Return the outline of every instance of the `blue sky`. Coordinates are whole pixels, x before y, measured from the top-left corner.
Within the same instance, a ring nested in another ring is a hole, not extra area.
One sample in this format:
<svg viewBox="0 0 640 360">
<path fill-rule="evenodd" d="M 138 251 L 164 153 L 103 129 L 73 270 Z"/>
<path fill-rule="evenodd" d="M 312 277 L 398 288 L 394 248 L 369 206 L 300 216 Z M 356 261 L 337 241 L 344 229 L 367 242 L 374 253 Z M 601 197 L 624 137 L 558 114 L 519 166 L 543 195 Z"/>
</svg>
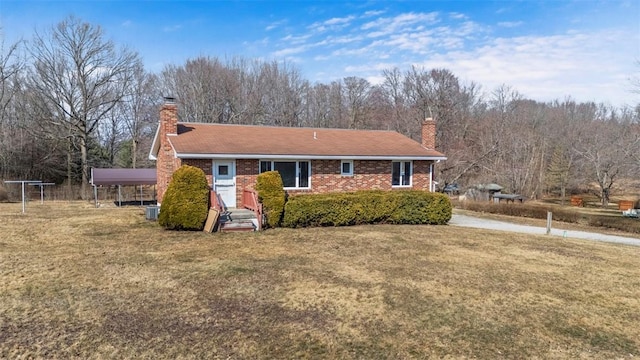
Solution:
<svg viewBox="0 0 640 360">
<path fill-rule="evenodd" d="M 630 78 L 640 78 L 640 0 L 604 1 L 311 1 L 40 1 L 0 0 L 0 24 L 5 41 L 11 42 L 19 38 L 29 40 L 35 30 L 44 31 L 71 14 L 104 29 L 106 37 L 139 52 L 148 70 L 158 72 L 167 64 L 183 64 L 186 59 L 202 56 L 286 61 L 295 65 L 307 80 L 322 82 L 353 76 L 365 78 L 374 83 L 381 82 L 381 70 L 396 67 L 404 71 L 415 65 L 425 69 L 448 68 L 465 83 L 476 82 L 488 96 L 498 86 L 506 84 L 527 97 L 542 101 L 571 97 L 579 101 L 605 102 L 617 106 L 640 104 L 640 94 L 633 93 Z"/>
</svg>

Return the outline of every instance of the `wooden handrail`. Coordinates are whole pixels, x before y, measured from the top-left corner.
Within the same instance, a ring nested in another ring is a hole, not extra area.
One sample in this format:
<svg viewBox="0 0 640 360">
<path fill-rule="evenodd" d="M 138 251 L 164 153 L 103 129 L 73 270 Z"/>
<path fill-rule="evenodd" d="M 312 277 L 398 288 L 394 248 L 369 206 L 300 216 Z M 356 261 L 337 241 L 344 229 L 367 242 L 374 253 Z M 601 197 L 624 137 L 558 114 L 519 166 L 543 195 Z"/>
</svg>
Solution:
<svg viewBox="0 0 640 360">
<path fill-rule="evenodd" d="M 262 230 L 262 225 L 263 209 L 262 205 L 259 201 L 258 194 L 254 189 L 248 189 L 244 188 L 242 193 L 241 202 L 241 206 L 245 208 L 254 212 L 256 216 L 258 224 L 258 231 Z"/>
<path fill-rule="evenodd" d="M 210 208 L 217 209 L 220 214 L 224 211 L 224 209 L 218 197 L 218 195 L 214 190 L 210 190 Z"/>
</svg>

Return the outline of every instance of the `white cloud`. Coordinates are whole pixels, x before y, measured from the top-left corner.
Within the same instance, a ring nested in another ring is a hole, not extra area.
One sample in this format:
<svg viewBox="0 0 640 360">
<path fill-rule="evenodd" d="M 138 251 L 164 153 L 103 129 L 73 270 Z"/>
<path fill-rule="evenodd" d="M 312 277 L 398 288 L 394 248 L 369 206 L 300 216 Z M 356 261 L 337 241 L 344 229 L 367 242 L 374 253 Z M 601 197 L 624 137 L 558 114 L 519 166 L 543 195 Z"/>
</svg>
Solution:
<svg viewBox="0 0 640 360">
<path fill-rule="evenodd" d="M 462 20 L 468 19 L 468 16 L 464 14 L 456 12 L 452 12 L 448 14 L 451 19 Z"/>
<path fill-rule="evenodd" d="M 443 19 L 438 12 L 408 12 L 389 17 L 371 13 L 361 16 L 336 17 L 314 23 L 302 33 L 281 38 L 280 49 L 271 54 L 276 57 L 289 57 L 295 55 L 300 62 L 306 59 L 304 67 L 322 67 L 311 70 L 315 75 L 328 77 L 313 79 L 317 81 L 329 81 L 349 76 L 360 76 L 372 82 L 379 81 L 381 70 L 397 67 L 405 71 L 413 64 L 427 69 L 447 68 L 461 79 L 476 82 L 489 92 L 503 84 L 509 85 L 527 97 L 543 101 L 563 98 L 569 96 L 581 101 L 608 101 L 615 105 L 630 103 L 633 96 L 628 90 L 628 83 L 621 80 L 632 77 L 640 54 L 632 45 L 640 42 L 640 34 L 631 30 L 624 31 L 566 30 L 562 33 L 540 36 L 531 28 L 530 35 L 515 37 L 494 37 L 500 30 L 524 25 L 523 21 L 505 21 L 496 23 L 493 27 L 475 21 L 465 14 L 449 13 Z M 325 69 L 332 64 L 341 64 L 339 68 Z"/>
<path fill-rule="evenodd" d="M 437 12 L 425 13 L 416 13 L 413 12 L 409 13 L 400 14 L 394 17 L 383 17 L 376 20 L 365 23 L 361 27 L 362 30 L 376 29 L 378 32 L 382 32 L 388 34 L 397 31 L 406 30 L 408 26 L 411 26 L 417 24 L 426 24 L 430 25 L 439 22 L 439 15 Z"/>
<path fill-rule="evenodd" d="M 321 22 L 317 22 L 310 25 L 308 29 L 316 33 L 323 33 L 330 30 L 333 31 L 337 31 L 349 26 L 356 16 L 348 16 L 346 17 L 338 17 L 329 19 Z"/>
<path fill-rule="evenodd" d="M 294 54 L 299 54 L 305 52 L 309 47 L 310 46 L 306 46 L 301 46 L 293 47 L 289 48 L 285 48 L 280 50 L 275 51 L 272 55 L 278 58 L 281 57 L 287 57 Z"/>
<path fill-rule="evenodd" d="M 372 17 L 384 14 L 385 12 L 386 11 L 378 10 L 373 10 L 371 11 L 367 11 L 363 14 L 362 18 Z"/>
<path fill-rule="evenodd" d="M 524 24 L 522 21 L 513 21 L 509 22 L 499 22 L 496 24 L 500 27 L 511 28 L 518 27 Z"/>
<path fill-rule="evenodd" d="M 314 46 L 328 46 L 340 44 L 347 44 L 357 42 L 362 40 L 364 38 L 360 35 L 346 35 L 344 36 L 334 36 L 336 37 L 331 36 L 319 41 L 316 43 L 314 43 Z"/>
<path fill-rule="evenodd" d="M 271 23 L 266 26 L 265 29 L 266 31 L 270 31 L 278 28 L 284 25 L 289 21 L 285 20 L 280 20 Z"/>
<path fill-rule="evenodd" d="M 372 75 L 374 76 L 369 76 L 365 78 L 367 81 L 373 85 L 379 85 L 383 84 L 385 80 L 384 76 L 380 75 Z"/>
<path fill-rule="evenodd" d="M 632 66 L 632 51 L 625 53 L 623 44 L 629 39 L 634 38 L 634 34 L 602 31 L 590 33 L 572 33 L 550 36 L 527 36 L 511 38 L 499 38 L 488 41 L 485 45 L 471 50 L 443 53 L 415 64 L 428 68 L 445 67 L 460 77 L 470 79 L 483 85 L 485 89 L 491 90 L 502 84 L 510 85 L 527 97 L 542 100 L 551 100 L 571 96 L 581 101 L 608 101 L 615 105 L 620 105 L 631 102 L 632 98 L 621 81 Z M 625 58 L 629 59 L 629 67 L 624 66 Z M 638 42 L 638 35 L 634 39 Z"/>
<path fill-rule="evenodd" d="M 351 48 L 344 47 L 346 48 L 342 48 L 332 51 L 331 54 L 333 58 L 338 57 L 346 56 L 350 57 L 355 56 L 366 56 L 371 55 L 372 50 L 371 47 Z"/>
<path fill-rule="evenodd" d="M 349 17 L 337 18 L 333 18 L 325 21 L 323 24 L 327 26 L 341 25 L 345 25 L 350 23 L 351 21 L 355 19 L 355 16 L 347 16 Z"/>
<path fill-rule="evenodd" d="M 305 42 L 311 38 L 311 35 L 307 34 L 307 35 L 298 36 L 288 35 L 283 38 L 282 37 L 282 41 L 288 42 L 291 44 L 301 44 Z"/>
</svg>

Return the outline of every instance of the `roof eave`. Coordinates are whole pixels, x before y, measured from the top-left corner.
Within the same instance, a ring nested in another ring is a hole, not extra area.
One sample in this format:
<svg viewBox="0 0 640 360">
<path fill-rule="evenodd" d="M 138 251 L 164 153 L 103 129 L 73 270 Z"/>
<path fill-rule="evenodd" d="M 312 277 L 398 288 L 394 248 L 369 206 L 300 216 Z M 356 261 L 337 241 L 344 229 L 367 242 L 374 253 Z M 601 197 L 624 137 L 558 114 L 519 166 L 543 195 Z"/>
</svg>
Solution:
<svg viewBox="0 0 640 360">
<path fill-rule="evenodd" d="M 186 153 L 176 153 L 177 158 L 187 159 L 275 159 L 298 160 L 418 160 L 443 161 L 447 159 L 445 156 L 431 156 L 409 155 L 377 155 L 373 156 L 369 155 L 312 155 L 272 154 L 232 154 Z"/>
<path fill-rule="evenodd" d="M 160 127 L 161 126 L 158 126 L 153 139 L 151 148 L 148 156 L 149 160 L 153 160 L 153 161 L 157 160 L 157 155 L 159 151 L 160 147 L 159 137 Z"/>
</svg>

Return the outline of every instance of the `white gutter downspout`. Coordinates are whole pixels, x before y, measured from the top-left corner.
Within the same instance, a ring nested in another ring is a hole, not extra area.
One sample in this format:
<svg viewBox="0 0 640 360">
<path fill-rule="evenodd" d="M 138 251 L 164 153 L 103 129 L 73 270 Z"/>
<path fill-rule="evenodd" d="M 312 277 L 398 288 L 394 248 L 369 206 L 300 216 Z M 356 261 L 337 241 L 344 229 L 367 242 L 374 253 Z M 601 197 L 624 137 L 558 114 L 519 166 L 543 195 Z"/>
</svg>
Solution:
<svg viewBox="0 0 640 360">
<path fill-rule="evenodd" d="M 434 164 L 433 161 L 430 165 L 430 171 L 429 182 L 430 192 L 434 192 L 433 175 Z"/>
<path fill-rule="evenodd" d="M 430 166 L 430 174 L 429 178 L 430 190 L 431 192 L 435 192 L 436 191 L 435 186 L 433 179 L 434 164 L 437 163 L 438 163 L 442 160 L 436 160 L 436 161 L 431 163 Z"/>
</svg>

